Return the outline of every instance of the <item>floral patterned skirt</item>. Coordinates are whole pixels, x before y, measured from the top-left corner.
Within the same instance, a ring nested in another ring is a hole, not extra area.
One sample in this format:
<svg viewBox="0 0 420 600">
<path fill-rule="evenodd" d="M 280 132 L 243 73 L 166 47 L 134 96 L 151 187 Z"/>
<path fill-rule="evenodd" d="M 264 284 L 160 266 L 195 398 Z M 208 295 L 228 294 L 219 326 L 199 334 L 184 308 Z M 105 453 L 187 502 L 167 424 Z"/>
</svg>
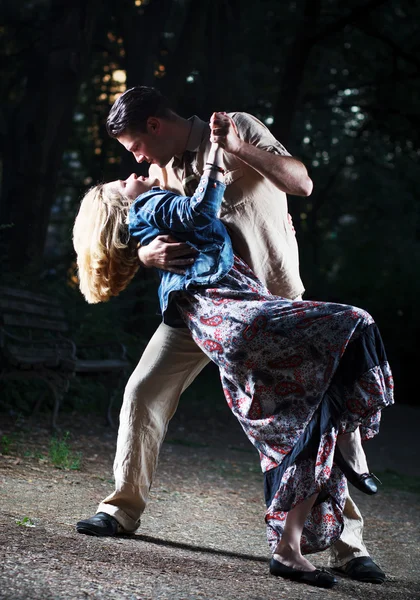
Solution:
<svg viewBox="0 0 420 600">
<path fill-rule="evenodd" d="M 301 543 L 302 552 L 311 553 L 323 550 L 340 538 L 343 524 L 342 513 L 347 493 L 347 481 L 333 461 L 337 435 L 353 431 L 360 426 L 363 440 L 373 437 L 379 431 L 380 409 L 393 403 L 393 386 L 392 377 L 378 329 L 368 313 L 352 306 L 326 302 L 294 301 L 272 295 L 243 261 L 235 256 L 235 263 L 229 274 L 211 288 L 191 290 L 177 294 L 176 303 L 197 344 L 219 368 L 223 389 L 229 406 L 239 421 L 250 441 L 258 450 L 265 479 L 266 518 L 268 541 L 273 552 L 281 537 L 287 512 L 312 494 L 318 493 L 318 499 L 306 520 Z"/>
</svg>

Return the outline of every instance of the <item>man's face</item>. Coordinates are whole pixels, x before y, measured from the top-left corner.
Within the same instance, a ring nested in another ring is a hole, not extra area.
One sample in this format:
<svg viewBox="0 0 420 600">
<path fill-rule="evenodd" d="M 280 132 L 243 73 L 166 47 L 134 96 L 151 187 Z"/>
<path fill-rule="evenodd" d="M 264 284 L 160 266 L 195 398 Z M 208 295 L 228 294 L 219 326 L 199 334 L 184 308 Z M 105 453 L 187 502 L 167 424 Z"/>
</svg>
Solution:
<svg viewBox="0 0 420 600">
<path fill-rule="evenodd" d="M 164 134 L 162 124 L 160 120 L 156 118 L 149 118 L 146 126 L 147 128 L 146 132 L 137 132 L 121 134 L 117 139 L 124 146 L 127 151 L 131 152 L 138 163 L 145 161 L 151 164 L 155 164 L 162 168 L 166 166 L 174 156 L 171 144 Z"/>
</svg>

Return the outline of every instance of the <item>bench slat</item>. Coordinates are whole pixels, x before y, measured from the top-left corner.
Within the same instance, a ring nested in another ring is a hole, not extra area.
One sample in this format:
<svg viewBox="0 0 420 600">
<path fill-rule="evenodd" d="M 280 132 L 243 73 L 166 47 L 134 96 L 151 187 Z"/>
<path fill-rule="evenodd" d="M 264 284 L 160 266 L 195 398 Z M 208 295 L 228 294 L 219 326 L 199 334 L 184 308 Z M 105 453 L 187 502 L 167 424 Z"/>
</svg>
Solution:
<svg viewBox="0 0 420 600">
<path fill-rule="evenodd" d="M 26 313 L 45 316 L 54 319 L 60 319 L 65 320 L 65 315 L 63 310 L 54 306 L 45 304 L 41 305 L 31 304 L 30 302 L 23 300 L 16 300 L 0 297 L 0 310 L 3 312 L 11 312 Z"/>
<path fill-rule="evenodd" d="M 72 352 L 70 348 L 49 348 L 29 347 L 11 344 L 4 349 L 11 355 L 18 358 L 21 357 L 27 359 L 31 358 L 36 361 L 38 357 L 41 359 L 55 359 L 59 360 L 61 358 L 72 358 Z"/>
<path fill-rule="evenodd" d="M 129 363 L 127 361 L 107 359 L 99 360 L 84 360 L 78 359 L 75 364 L 75 369 L 76 373 L 87 373 L 102 372 L 117 371 L 122 370 L 129 367 Z"/>
<path fill-rule="evenodd" d="M 53 297 L 40 293 L 35 293 L 25 290 L 15 288 L 11 288 L 6 286 L 0 286 L 0 297 L 8 297 L 20 299 L 24 299 L 28 300 L 33 303 L 38 303 L 59 306 L 59 301 Z"/>
<path fill-rule="evenodd" d="M 49 368 L 49 369 L 58 367 L 60 363 L 59 359 L 55 357 L 48 358 L 39 356 L 21 356 L 23 355 L 15 356 L 12 355 L 9 357 L 10 363 L 25 369 L 35 368 L 33 369 L 38 369 L 42 367 Z"/>
<path fill-rule="evenodd" d="M 42 318 L 30 315 L 24 315 L 16 313 L 17 314 L 4 314 L 3 319 L 4 324 L 10 326 L 23 327 L 27 328 L 51 330 L 52 331 L 64 332 L 68 331 L 68 324 L 64 321 L 54 320 Z"/>
</svg>

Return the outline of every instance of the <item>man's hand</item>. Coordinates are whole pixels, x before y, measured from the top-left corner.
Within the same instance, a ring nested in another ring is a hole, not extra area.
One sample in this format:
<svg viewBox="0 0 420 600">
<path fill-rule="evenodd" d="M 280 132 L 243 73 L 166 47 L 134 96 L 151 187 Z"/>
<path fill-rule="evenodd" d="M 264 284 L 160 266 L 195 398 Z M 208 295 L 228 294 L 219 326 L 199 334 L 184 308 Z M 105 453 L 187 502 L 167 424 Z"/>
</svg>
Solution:
<svg viewBox="0 0 420 600">
<path fill-rule="evenodd" d="M 239 152 L 242 141 L 239 137 L 235 123 L 225 112 L 214 112 L 210 120 L 210 125 L 211 131 L 210 142 L 219 144 L 226 152 L 234 154 Z"/>
<path fill-rule="evenodd" d="M 184 274 L 186 267 L 194 263 L 195 258 L 191 258 L 191 254 L 198 253 L 186 243 L 179 242 L 169 235 L 159 235 L 149 245 L 140 247 L 138 251 L 138 256 L 141 263 L 148 268 L 153 267 L 179 274 Z M 187 254 L 190 257 L 186 258 Z"/>
<path fill-rule="evenodd" d="M 235 123 L 225 112 L 213 113 L 210 122 L 211 134 L 210 139 L 212 143 L 217 143 L 227 152 L 234 155 L 265 178 L 272 182 L 279 189 L 287 194 L 307 197 L 312 193 L 313 185 L 306 168 L 300 161 L 292 157 L 268 151 L 244 140 L 239 137 Z"/>
</svg>

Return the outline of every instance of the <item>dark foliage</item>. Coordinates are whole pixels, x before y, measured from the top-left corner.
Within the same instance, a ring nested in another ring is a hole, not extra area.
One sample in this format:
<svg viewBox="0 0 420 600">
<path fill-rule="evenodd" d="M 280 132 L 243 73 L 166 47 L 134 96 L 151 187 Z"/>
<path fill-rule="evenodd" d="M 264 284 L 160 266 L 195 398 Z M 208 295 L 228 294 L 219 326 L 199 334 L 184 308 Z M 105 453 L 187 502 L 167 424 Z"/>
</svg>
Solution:
<svg viewBox="0 0 420 600">
<path fill-rule="evenodd" d="M 1 190 L 0 201 L 0 245 L 3 279 L 30 287 L 53 286 L 74 313 L 74 335 L 99 338 L 108 331 L 129 343 L 133 364 L 157 323 L 154 278 L 138 278 L 122 296 L 108 305 L 88 307 L 71 285 L 74 258 L 71 243 L 71 228 L 80 197 L 88 186 L 100 180 L 107 180 L 143 169 L 106 134 L 104 123 L 115 96 L 129 86 L 141 83 L 160 87 L 183 117 L 195 113 L 207 119 L 213 110 L 243 110 L 258 116 L 292 152 L 306 163 L 316 184 L 311 198 L 289 198 L 300 245 L 302 272 L 308 297 L 352 303 L 370 310 L 382 330 L 397 380 L 397 399 L 406 402 L 419 402 L 413 391 L 418 354 L 416 334 L 420 326 L 415 300 L 419 294 L 420 234 L 418 188 L 420 153 L 420 63 L 419 42 L 420 4 L 412 0 L 313 0 L 242 2 L 235 0 L 114 0 L 98 1 L 40 0 L 0 0 L 0 59 L 2 67 L 0 121 Z"/>
</svg>

